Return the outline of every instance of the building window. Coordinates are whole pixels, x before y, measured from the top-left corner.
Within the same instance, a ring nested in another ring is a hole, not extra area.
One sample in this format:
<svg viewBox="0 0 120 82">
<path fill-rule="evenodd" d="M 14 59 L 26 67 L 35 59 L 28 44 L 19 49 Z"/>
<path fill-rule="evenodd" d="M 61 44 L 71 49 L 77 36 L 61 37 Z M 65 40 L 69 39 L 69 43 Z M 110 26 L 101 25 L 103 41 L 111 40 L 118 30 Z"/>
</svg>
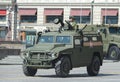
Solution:
<svg viewBox="0 0 120 82">
<path fill-rule="evenodd" d="M 63 9 L 44 9 L 45 22 L 46 23 L 53 23 L 53 22 L 55 18 L 60 18 L 63 22 Z"/>
<path fill-rule="evenodd" d="M 75 17 L 75 21 L 78 23 L 84 23 L 82 24 L 87 23 L 89 24 L 90 22 L 90 9 L 84 9 L 76 8 L 72 8 L 70 12 L 70 15 Z"/>
<path fill-rule="evenodd" d="M 48 16 L 50 15 L 46 16 L 46 23 L 53 23 L 54 19 L 58 18 L 62 20 L 63 22 L 63 16 Z"/>
<path fill-rule="evenodd" d="M 105 23 L 103 24 L 118 24 L 118 16 L 105 16 L 102 18 L 104 18 L 103 22 Z"/>
<path fill-rule="evenodd" d="M 118 24 L 118 9 L 102 9 L 101 11 L 102 19 L 102 23 L 105 24 Z"/>
<path fill-rule="evenodd" d="M 37 21 L 37 9 L 25 8 L 26 9 L 22 8 L 24 9 L 19 9 L 19 13 L 18 13 L 20 17 L 20 22 L 23 23 L 36 23 Z"/>
<path fill-rule="evenodd" d="M 4 30 L 0 30 L 0 38 L 4 39 L 6 35 L 6 31 Z"/>
<path fill-rule="evenodd" d="M 0 21 L 6 21 L 6 16 L 0 16 Z"/>
<path fill-rule="evenodd" d="M 37 21 L 37 16 L 26 16 L 25 15 L 21 16 L 21 20 L 20 18 L 21 22 L 22 23 L 36 23 Z"/>
<path fill-rule="evenodd" d="M 82 24 L 87 23 L 89 24 L 90 22 L 90 16 L 73 16 L 75 17 L 75 21 L 78 23 L 84 23 Z"/>
</svg>

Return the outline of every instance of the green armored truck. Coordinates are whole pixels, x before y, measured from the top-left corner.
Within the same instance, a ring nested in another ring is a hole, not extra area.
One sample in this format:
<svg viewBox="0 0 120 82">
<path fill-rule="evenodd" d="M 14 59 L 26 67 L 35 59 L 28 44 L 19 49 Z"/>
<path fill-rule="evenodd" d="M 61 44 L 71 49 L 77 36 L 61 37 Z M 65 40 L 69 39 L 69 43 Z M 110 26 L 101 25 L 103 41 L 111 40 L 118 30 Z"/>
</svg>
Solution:
<svg viewBox="0 0 120 82">
<path fill-rule="evenodd" d="M 67 77 L 69 74 L 70 70 L 71 70 L 76 67 L 82 67 L 86 66 L 87 68 L 88 75 L 93 76 L 94 76 L 98 75 L 100 67 L 101 66 L 102 66 L 104 56 L 103 55 L 103 47 L 102 38 L 99 34 L 91 32 L 85 32 L 81 30 L 84 30 L 86 26 L 83 29 L 79 30 L 80 29 L 74 30 L 69 30 L 69 29 L 62 31 L 64 30 L 59 30 L 59 33 L 58 31 L 43 33 L 38 33 L 37 35 L 36 44 L 32 47 L 25 50 L 21 52 L 21 56 L 23 59 L 23 71 L 26 76 L 34 76 L 36 73 L 38 69 L 44 69 L 55 68 L 56 75 L 60 77 Z M 67 23 L 69 23 L 68 21 Z"/>
<path fill-rule="evenodd" d="M 108 26 L 106 27 L 100 27 L 100 32 L 102 35 L 103 42 L 104 46 L 103 45 L 104 52 L 106 55 L 106 57 L 107 59 L 118 60 L 120 59 L 120 27 L 116 26 Z"/>
</svg>

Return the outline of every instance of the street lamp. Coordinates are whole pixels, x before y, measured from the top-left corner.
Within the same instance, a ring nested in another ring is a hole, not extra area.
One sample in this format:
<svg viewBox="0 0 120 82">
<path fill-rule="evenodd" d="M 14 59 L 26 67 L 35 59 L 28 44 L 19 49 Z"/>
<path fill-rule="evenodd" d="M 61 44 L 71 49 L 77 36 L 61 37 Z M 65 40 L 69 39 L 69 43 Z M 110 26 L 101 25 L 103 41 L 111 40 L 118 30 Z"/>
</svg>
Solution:
<svg viewBox="0 0 120 82">
<path fill-rule="evenodd" d="M 93 25 L 93 8 L 94 0 L 91 2 L 91 25 Z"/>
<path fill-rule="evenodd" d="M 13 31 L 13 35 L 12 38 L 13 36 L 13 41 L 16 41 L 17 31 L 17 0 L 12 0 L 12 9 L 14 13 L 14 21 L 13 25 L 14 27 Z"/>
<path fill-rule="evenodd" d="M 82 22 L 82 2 L 81 0 L 81 4 L 80 15 L 80 25 Z"/>
</svg>

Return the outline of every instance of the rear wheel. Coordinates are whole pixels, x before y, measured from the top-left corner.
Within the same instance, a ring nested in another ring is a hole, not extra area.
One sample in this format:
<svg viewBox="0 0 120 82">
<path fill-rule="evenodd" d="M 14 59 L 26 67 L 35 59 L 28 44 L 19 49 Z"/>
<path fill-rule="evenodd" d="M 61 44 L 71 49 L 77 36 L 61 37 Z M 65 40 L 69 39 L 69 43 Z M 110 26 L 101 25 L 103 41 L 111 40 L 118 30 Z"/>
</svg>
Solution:
<svg viewBox="0 0 120 82">
<path fill-rule="evenodd" d="M 29 67 L 24 64 L 23 65 L 23 71 L 26 76 L 34 76 L 36 74 L 37 70 L 36 68 Z"/>
<path fill-rule="evenodd" d="M 118 47 L 117 46 L 114 46 L 110 47 L 108 54 L 108 59 L 114 60 L 118 60 L 120 55 L 120 51 Z"/>
<path fill-rule="evenodd" d="M 62 57 L 61 59 L 60 57 L 60 61 L 59 59 L 55 64 L 55 71 L 57 76 L 62 77 L 67 77 L 69 74 L 71 67 L 70 59 L 67 57 Z"/>
<path fill-rule="evenodd" d="M 87 69 L 88 75 L 93 76 L 97 76 L 99 72 L 100 66 L 100 60 L 98 56 L 94 56 L 94 57 L 90 65 L 86 67 L 88 68 Z"/>
</svg>

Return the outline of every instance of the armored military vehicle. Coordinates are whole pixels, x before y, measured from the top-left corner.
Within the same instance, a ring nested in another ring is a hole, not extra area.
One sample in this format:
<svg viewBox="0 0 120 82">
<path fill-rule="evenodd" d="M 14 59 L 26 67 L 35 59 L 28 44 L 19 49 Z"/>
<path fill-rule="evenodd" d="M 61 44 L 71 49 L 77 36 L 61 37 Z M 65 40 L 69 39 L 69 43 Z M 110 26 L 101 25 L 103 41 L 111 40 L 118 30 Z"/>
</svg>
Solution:
<svg viewBox="0 0 120 82">
<path fill-rule="evenodd" d="M 44 69 L 55 68 L 56 75 L 60 77 L 67 77 L 69 74 L 70 70 L 71 70 L 76 67 L 82 67 L 86 66 L 87 68 L 88 75 L 93 76 L 94 76 L 98 75 L 100 67 L 101 66 L 102 66 L 104 56 L 103 55 L 103 47 L 102 38 L 99 34 L 91 32 L 85 32 L 83 31 L 87 25 L 82 29 L 70 30 L 72 29 L 65 29 L 64 31 L 61 29 L 64 25 L 62 22 L 59 30 L 59 33 L 58 31 L 43 33 L 38 33 L 36 41 L 36 44 L 32 47 L 25 50 L 21 52 L 21 56 L 23 59 L 23 71 L 26 76 L 34 76 L 36 73 L 38 68 L 39 69 Z M 55 20 L 55 22 L 56 24 L 60 22 L 59 20 Z M 67 23 L 69 23 L 68 21 Z"/>
<path fill-rule="evenodd" d="M 107 26 L 105 27 L 100 27 L 100 31 L 102 35 L 103 42 L 104 46 L 103 45 L 104 52 L 106 55 L 106 57 L 107 59 L 118 60 L 120 59 L 120 27 L 116 26 Z"/>
</svg>

